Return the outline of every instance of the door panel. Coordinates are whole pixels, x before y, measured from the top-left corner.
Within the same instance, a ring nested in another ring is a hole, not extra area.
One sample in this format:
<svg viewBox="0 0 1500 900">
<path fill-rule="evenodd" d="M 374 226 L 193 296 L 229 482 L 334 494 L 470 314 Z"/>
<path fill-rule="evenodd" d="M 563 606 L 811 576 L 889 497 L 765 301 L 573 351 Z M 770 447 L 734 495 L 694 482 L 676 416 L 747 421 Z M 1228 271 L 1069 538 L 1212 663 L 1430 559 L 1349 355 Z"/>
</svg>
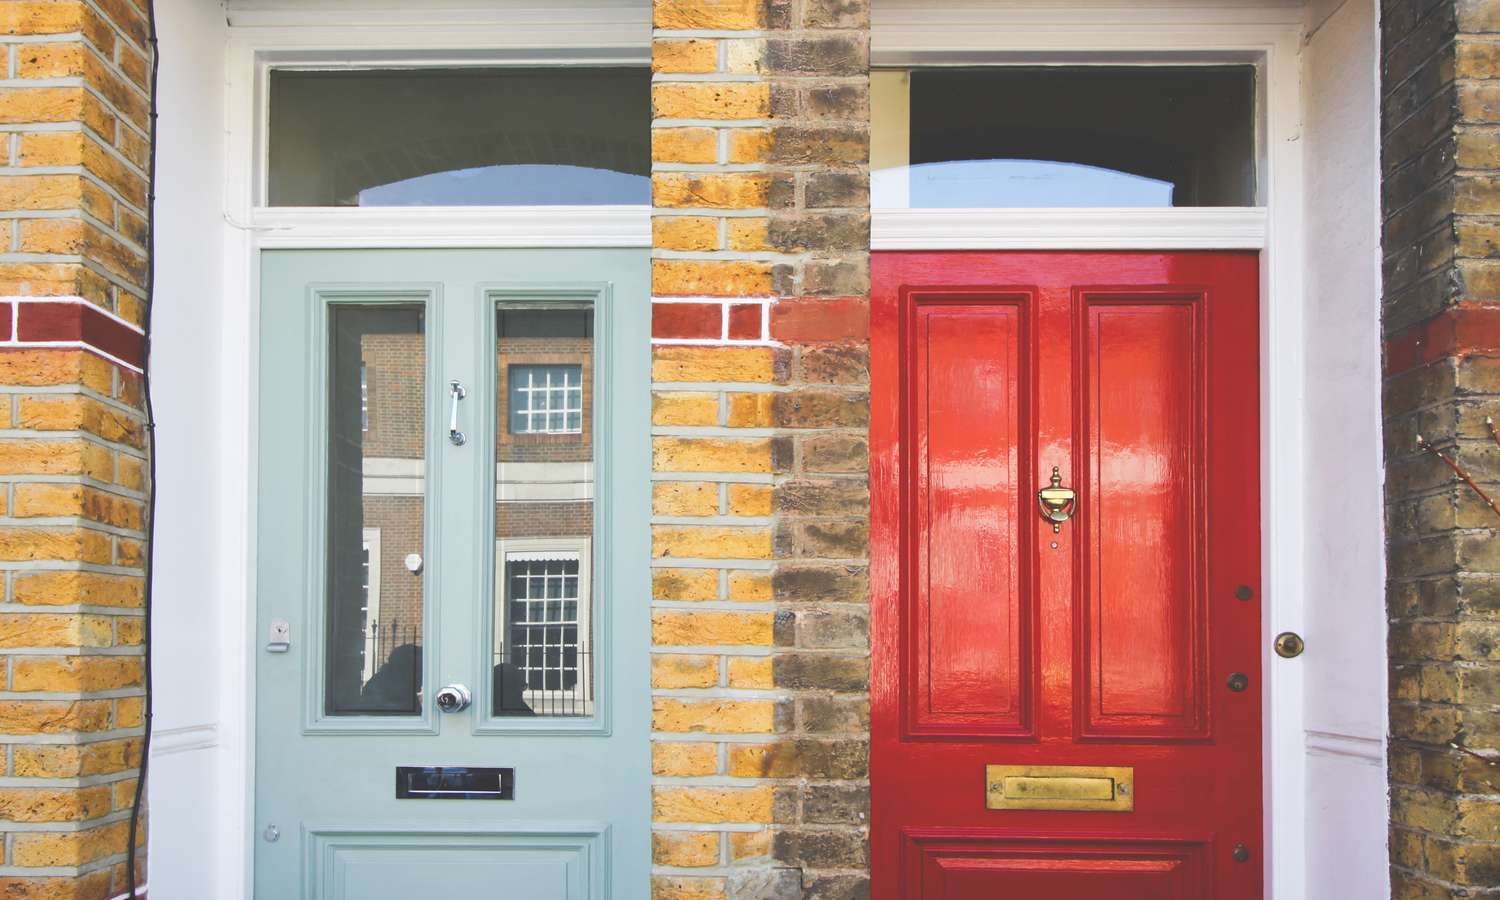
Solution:
<svg viewBox="0 0 1500 900">
<path fill-rule="evenodd" d="M 1204 624 L 1198 486 L 1202 484 L 1201 371 L 1198 360 L 1200 298 L 1139 298 L 1085 294 L 1080 305 L 1086 323 L 1080 372 L 1087 464 L 1078 523 L 1089 530 L 1089 554 L 1084 576 L 1085 615 L 1081 618 L 1083 663 L 1080 681 L 1084 734 L 1145 737 L 1192 736 L 1202 734 L 1205 713 L 1202 662 Z"/>
<path fill-rule="evenodd" d="M 638 597 L 645 595 L 648 362 L 646 259 L 637 251 L 383 251 L 267 251 L 262 268 L 257 551 L 255 885 L 257 897 L 397 900 L 445 890 L 450 896 L 523 896 L 587 900 L 648 894 L 649 790 L 646 780 L 613 777 L 620 771 L 649 772 L 648 621 Z M 418 791 L 400 791 L 397 767 L 445 767 L 445 779 Z M 472 701 L 465 709 L 441 711 L 438 688 L 465 685 Z M 504 798 L 497 778 L 455 774 L 478 767 L 511 769 Z M 271 644 L 283 624 L 290 640 Z"/>
<path fill-rule="evenodd" d="M 872 889 L 875 900 L 947 900 L 1015 896 L 1252 900 L 1262 895 L 1257 257 L 1240 253 L 959 253 L 876 253 L 872 305 Z M 1056 523 L 1044 517 L 1037 490 L 1055 484 L 1076 492 Z M 1003 787 L 987 784 L 986 766 L 1017 774 Z"/>
<path fill-rule="evenodd" d="M 1082 840 L 951 838 L 932 835 L 912 838 L 906 853 L 912 881 L 901 895 L 905 900 L 991 900 L 1003 896 L 1057 900 L 1181 900 L 1208 897 L 1204 845 L 1195 843 L 1108 838 Z"/>
<path fill-rule="evenodd" d="M 438 829 L 419 835 L 352 829 L 315 829 L 308 833 L 308 895 L 344 900 L 389 896 L 416 897 L 434 895 L 477 900 L 505 900 L 524 887 L 526 897 L 536 900 L 582 900 L 603 893 L 594 858 L 600 854 L 603 835 L 562 833 L 540 830 L 531 833 L 473 832 Z"/>
<path fill-rule="evenodd" d="M 1020 733 L 1029 724 L 1026 649 L 1022 554 L 1017 546 L 1023 509 L 1018 505 L 1024 399 L 1028 394 L 1023 363 L 1025 304 L 1014 299 L 924 298 L 913 304 L 910 323 L 914 331 L 908 395 L 912 433 L 923 437 L 914 446 L 914 533 L 917 537 L 912 645 L 916 655 L 911 701 L 911 729 L 916 733 Z"/>
</svg>

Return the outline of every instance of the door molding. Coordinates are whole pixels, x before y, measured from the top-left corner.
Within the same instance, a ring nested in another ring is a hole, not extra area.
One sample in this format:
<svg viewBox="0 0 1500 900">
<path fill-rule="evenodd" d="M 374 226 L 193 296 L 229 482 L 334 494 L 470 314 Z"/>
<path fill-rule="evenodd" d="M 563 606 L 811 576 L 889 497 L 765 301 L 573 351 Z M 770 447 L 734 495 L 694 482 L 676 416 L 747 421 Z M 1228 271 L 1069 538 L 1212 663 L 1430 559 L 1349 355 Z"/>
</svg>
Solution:
<svg viewBox="0 0 1500 900">
<path fill-rule="evenodd" d="M 617 563 L 609 523 L 614 517 L 611 486 L 616 475 L 611 453 L 605 452 L 614 438 L 614 406 L 606 393 L 597 389 L 610 376 L 614 362 L 611 353 L 616 325 L 613 287 L 608 283 L 488 283 L 477 285 L 486 309 L 502 304 L 588 302 L 594 322 L 592 427 L 593 531 L 582 544 L 582 555 L 592 566 L 586 582 L 592 585 L 593 671 L 610 673 L 613 659 L 614 618 L 611 604 L 597 602 Z M 566 717 L 502 717 L 493 715 L 493 684 L 481 678 L 475 689 L 474 734 L 579 735 L 606 736 L 612 734 L 615 687 L 607 676 L 595 682 L 592 714 L 574 721 Z M 570 537 L 497 538 L 488 542 L 489 562 L 485 567 L 483 597 L 498 598 L 503 583 L 501 550 L 568 545 L 576 550 L 580 542 Z M 493 449 L 475 456 L 479 483 L 486 485 L 480 515 L 474 526 L 482 533 L 493 533 L 495 512 L 499 498 L 498 474 L 500 466 Z M 497 635 L 497 616 L 501 602 L 487 602 L 483 605 L 474 657 L 488 665 Z M 478 433 L 494 436 L 500 426 L 494 406 L 488 404 L 478 418 Z M 488 315 L 480 335 L 484 348 L 498 347 L 494 315 Z M 494 365 L 487 365 L 485 396 L 499 396 L 498 377 Z"/>
<path fill-rule="evenodd" d="M 584 823 L 572 824 L 509 822 L 493 828 L 446 827 L 425 829 L 417 836 L 401 825 L 366 824 L 358 826 L 310 823 L 302 829 L 303 856 L 306 861 L 303 888 L 307 898 L 332 897 L 340 852 L 376 850 L 388 853 L 414 849 L 483 850 L 495 855 L 514 854 L 542 855 L 566 862 L 576 874 L 576 881 L 570 885 L 570 900 L 605 900 L 609 897 L 608 874 L 610 826 L 604 823 Z"/>
<path fill-rule="evenodd" d="M 302 589 L 308 599 L 300 627 L 309 661 L 303 668 L 302 734 L 435 734 L 439 731 L 434 711 L 425 703 L 416 717 L 329 715 L 323 707 L 328 688 L 327 641 L 328 580 L 325 565 L 327 546 L 329 448 L 329 399 L 326 391 L 313 390 L 308 397 L 308 444 L 305 450 L 306 486 L 303 512 L 309 543 Z M 311 286 L 303 324 L 308 344 L 300 349 L 309 363 L 310 385 L 329 385 L 330 314 L 339 305 L 373 306 L 421 305 L 426 319 L 422 343 L 428 360 L 439 357 L 446 323 L 441 283 L 374 284 L 318 284 Z M 441 569 L 431 565 L 422 570 L 423 685 L 439 684 L 440 624 Z M 443 474 L 435 444 L 429 440 L 423 464 L 423 548 L 442 547 L 441 522 L 433 513 Z M 426 386 L 424 434 L 440 433 L 447 387 L 435 378 Z"/>
<path fill-rule="evenodd" d="M 872 0 L 872 67 L 983 65 L 1160 65 L 1249 64 L 1256 65 L 1260 202 L 1264 207 L 1235 210 L 872 210 L 872 242 L 874 251 L 929 249 L 1261 249 L 1261 434 L 1263 634 L 1306 630 L 1304 538 L 1311 511 L 1301 488 L 1308 480 L 1303 398 L 1307 387 L 1306 333 L 1303 318 L 1305 258 L 1301 70 L 1304 6 L 1289 0 L 1237 0 L 1223 4 L 1199 0 L 1055 0 L 990 0 L 978 3 Z M 1266 641 L 1262 661 L 1267 683 L 1262 706 L 1266 896 L 1284 900 L 1307 897 L 1307 753 L 1304 666 L 1277 658 Z M 1358 746 L 1383 766 L 1383 747 Z"/>
</svg>

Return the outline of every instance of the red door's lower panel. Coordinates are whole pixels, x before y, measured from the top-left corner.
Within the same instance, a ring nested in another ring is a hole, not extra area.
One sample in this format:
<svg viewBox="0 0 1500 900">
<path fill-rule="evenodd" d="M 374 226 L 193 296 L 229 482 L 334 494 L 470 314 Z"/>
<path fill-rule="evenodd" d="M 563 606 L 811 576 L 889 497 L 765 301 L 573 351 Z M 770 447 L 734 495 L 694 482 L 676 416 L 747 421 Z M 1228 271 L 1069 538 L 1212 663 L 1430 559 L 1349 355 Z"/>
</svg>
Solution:
<svg viewBox="0 0 1500 900">
<path fill-rule="evenodd" d="M 1013 835 L 908 831 L 904 834 L 903 897 L 907 900 L 1138 900 L 1197 900 L 1208 897 L 1210 856 L 1207 842 L 1184 839 L 1145 839 L 1134 836 Z"/>
</svg>

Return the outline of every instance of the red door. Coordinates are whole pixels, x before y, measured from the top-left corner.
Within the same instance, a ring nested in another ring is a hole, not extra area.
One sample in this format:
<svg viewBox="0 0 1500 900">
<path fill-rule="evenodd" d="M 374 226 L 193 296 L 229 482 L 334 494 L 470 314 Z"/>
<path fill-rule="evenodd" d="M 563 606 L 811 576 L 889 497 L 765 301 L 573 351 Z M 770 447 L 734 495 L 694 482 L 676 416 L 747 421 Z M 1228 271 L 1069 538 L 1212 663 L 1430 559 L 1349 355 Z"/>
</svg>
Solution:
<svg viewBox="0 0 1500 900">
<path fill-rule="evenodd" d="M 873 520 L 872 843 L 874 900 L 1246 900 L 1262 897 L 1258 348 L 1258 260 L 1254 253 L 949 253 L 876 253 L 873 264 Z"/>
</svg>

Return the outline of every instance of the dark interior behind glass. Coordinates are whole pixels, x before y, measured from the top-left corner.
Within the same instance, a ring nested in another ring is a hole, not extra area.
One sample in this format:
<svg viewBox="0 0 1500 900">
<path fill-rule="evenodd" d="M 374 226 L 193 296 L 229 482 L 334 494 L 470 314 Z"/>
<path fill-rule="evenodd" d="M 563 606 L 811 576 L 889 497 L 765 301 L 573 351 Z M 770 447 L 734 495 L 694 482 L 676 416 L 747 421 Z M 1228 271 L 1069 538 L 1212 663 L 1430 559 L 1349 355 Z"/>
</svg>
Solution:
<svg viewBox="0 0 1500 900">
<path fill-rule="evenodd" d="M 649 204 L 650 200 L 650 71 L 642 67 L 564 67 L 559 66 L 347 71 L 272 70 L 270 81 L 269 114 L 268 202 L 273 206 L 393 206 Z"/>
<path fill-rule="evenodd" d="M 912 206 L 1100 206 L 1104 205 L 1255 206 L 1255 70 L 1252 66 L 1102 67 L 923 68 L 912 72 L 910 162 L 913 167 Z M 1119 179 L 1116 172 L 1161 183 L 1154 194 L 1133 192 L 1138 202 L 1100 202 L 1095 194 Z M 949 203 L 921 197 L 923 166 L 930 173 L 952 172 L 933 192 L 972 198 L 972 202 Z M 1012 161 L 990 166 L 956 166 L 960 161 Z"/>
</svg>

